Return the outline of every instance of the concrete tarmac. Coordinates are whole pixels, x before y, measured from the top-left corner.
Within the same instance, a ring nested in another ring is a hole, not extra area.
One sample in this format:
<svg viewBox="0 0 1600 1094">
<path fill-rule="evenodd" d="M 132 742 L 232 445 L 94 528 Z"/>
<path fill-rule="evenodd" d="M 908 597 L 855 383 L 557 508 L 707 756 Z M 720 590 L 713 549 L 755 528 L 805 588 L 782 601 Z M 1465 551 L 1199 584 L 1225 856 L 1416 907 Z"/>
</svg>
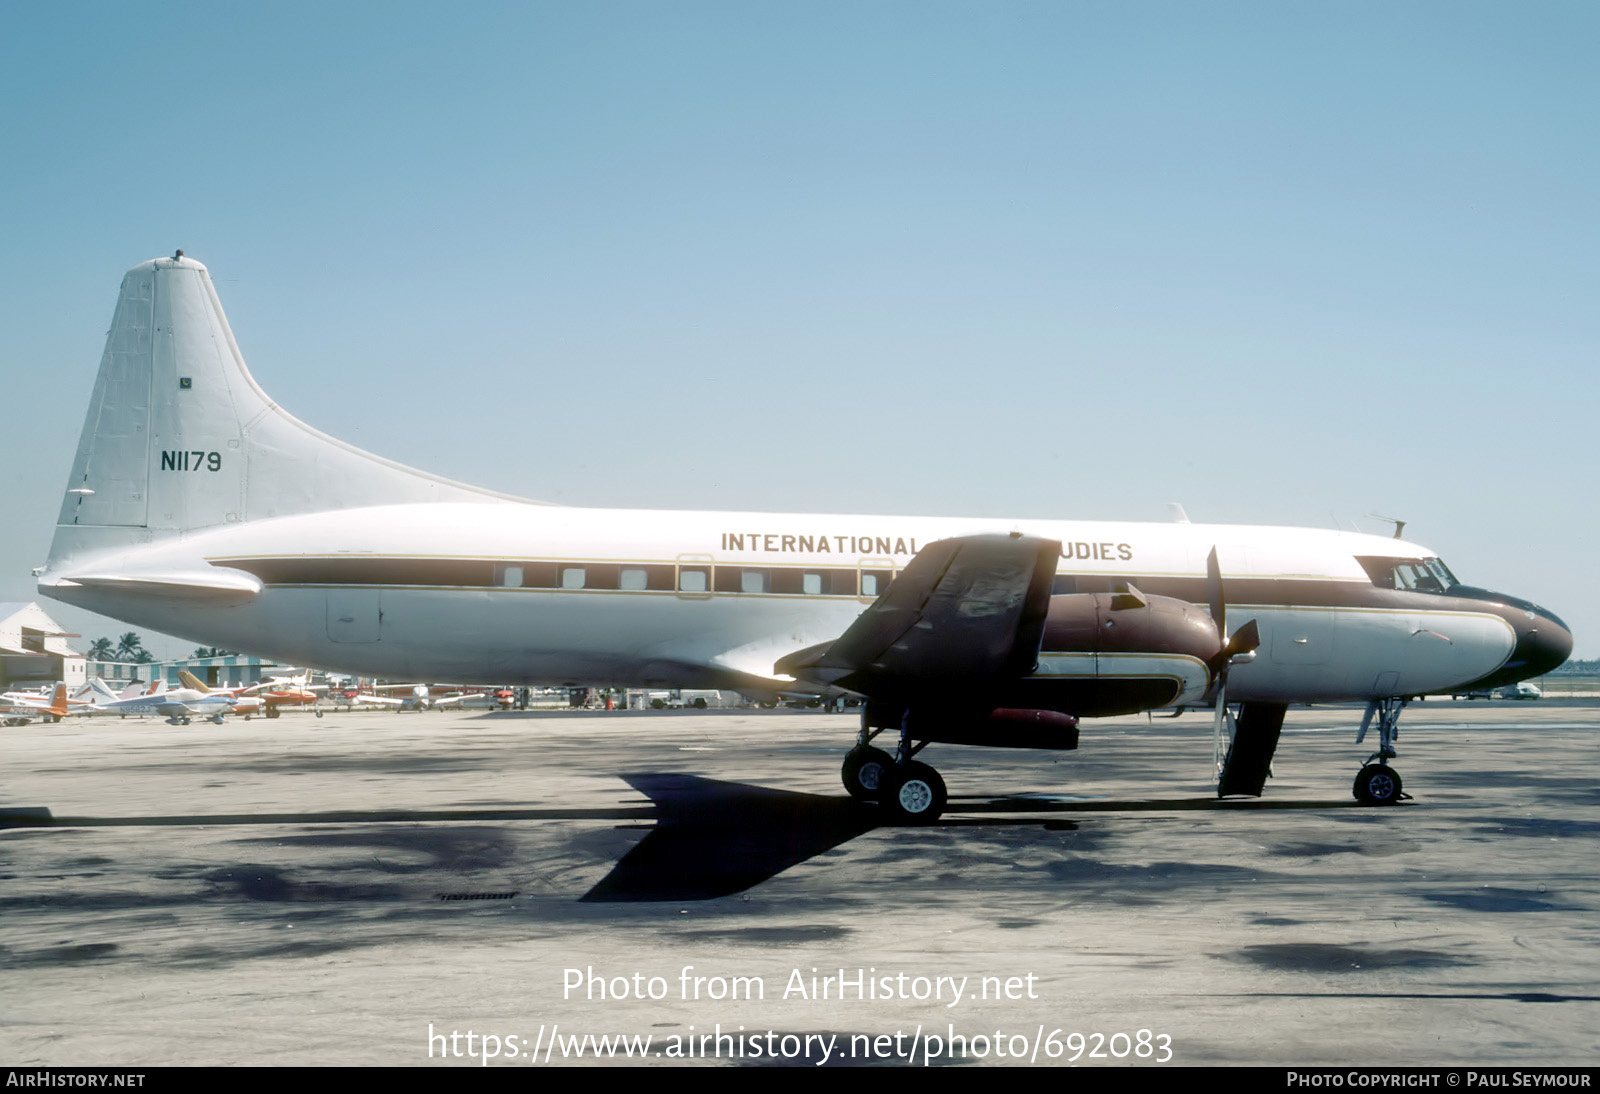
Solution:
<svg viewBox="0 0 1600 1094">
<path fill-rule="evenodd" d="M 335 713 L 174 727 L 154 719 L 94 718 L 5 730 L 0 793 L 0 1062 L 8 1065 L 343 1064 L 567 1063 L 730 1064 L 958 1064 L 1592 1065 L 1600 1061 L 1600 784 L 1596 767 L 1600 704 L 1428 702 L 1406 711 L 1396 765 L 1413 799 L 1388 809 L 1357 806 L 1350 782 L 1370 747 L 1353 744 L 1359 709 L 1291 710 L 1266 797 L 1222 804 L 1212 798 L 1210 716 L 1086 722 L 1080 752 L 1045 753 L 934 746 L 921 756 L 943 772 L 953 797 L 943 822 L 928 828 L 878 827 L 876 811 L 845 798 L 837 773 L 855 718 L 806 712 Z"/>
</svg>

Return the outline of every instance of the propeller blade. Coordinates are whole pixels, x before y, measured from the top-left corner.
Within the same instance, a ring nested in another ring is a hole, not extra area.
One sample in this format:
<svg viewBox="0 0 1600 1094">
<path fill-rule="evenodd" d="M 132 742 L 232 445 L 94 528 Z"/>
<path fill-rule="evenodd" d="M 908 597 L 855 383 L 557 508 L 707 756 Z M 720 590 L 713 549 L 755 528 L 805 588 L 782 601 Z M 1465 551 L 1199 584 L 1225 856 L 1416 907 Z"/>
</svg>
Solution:
<svg viewBox="0 0 1600 1094">
<path fill-rule="evenodd" d="M 1226 636 L 1225 611 L 1225 603 L 1217 551 L 1214 545 L 1207 558 L 1207 584 L 1210 613 L 1220 636 Z"/>
<path fill-rule="evenodd" d="M 1214 778 L 1219 780 L 1222 771 L 1224 754 L 1223 735 L 1224 724 L 1227 714 L 1225 680 L 1217 690 L 1214 711 L 1213 730 Z"/>
</svg>

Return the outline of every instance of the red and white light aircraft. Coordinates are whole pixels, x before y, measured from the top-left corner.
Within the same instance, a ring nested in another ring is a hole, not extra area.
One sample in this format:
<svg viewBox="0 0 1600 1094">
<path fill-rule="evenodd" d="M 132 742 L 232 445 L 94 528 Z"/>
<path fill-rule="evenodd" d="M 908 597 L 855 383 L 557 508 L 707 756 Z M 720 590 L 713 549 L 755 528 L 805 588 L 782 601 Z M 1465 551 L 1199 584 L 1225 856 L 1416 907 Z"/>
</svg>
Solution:
<svg viewBox="0 0 1600 1094">
<path fill-rule="evenodd" d="M 38 572 L 42 594 L 198 642 L 371 676 L 604 686 L 727 688 L 762 694 L 810 690 L 866 696 L 861 733 L 843 768 L 847 789 L 908 820 L 936 818 L 945 803 L 942 779 L 913 756 L 930 742 L 1075 748 L 1078 718 L 1203 704 L 1242 712 L 1220 772 L 1219 793 L 1260 794 L 1288 702 L 1363 701 L 1380 740 L 1354 784 L 1358 798 L 1383 803 L 1400 797 L 1400 779 L 1388 763 L 1406 696 L 1500 686 L 1548 671 L 1569 656 L 1572 638 L 1560 618 L 1528 601 L 1461 584 L 1432 550 L 1396 538 L 1296 528 L 799 514 L 597 510 L 543 505 L 445 480 L 361 451 L 304 425 L 271 402 L 246 369 L 205 267 L 180 255 L 139 265 L 125 276 L 47 565 Z M 869 744 L 884 729 L 900 735 L 893 755 Z"/>
<path fill-rule="evenodd" d="M 33 717 L 41 717 L 50 722 L 58 722 L 72 712 L 65 684 L 57 684 L 51 696 L 47 697 L 40 693 L 8 692 L 0 696 L 0 711 L 4 711 L 3 724 L 10 726 L 24 725 Z"/>
</svg>

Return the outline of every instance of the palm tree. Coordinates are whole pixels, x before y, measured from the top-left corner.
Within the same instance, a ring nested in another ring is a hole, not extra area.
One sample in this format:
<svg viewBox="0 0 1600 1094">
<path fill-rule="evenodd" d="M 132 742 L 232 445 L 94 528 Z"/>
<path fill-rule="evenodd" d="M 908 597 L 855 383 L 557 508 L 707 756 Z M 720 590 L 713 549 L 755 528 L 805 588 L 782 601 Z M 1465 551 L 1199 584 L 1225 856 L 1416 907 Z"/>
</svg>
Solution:
<svg viewBox="0 0 1600 1094">
<path fill-rule="evenodd" d="M 127 632 L 120 637 L 116 651 L 117 659 L 127 661 L 137 661 L 136 654 L 142 650 L 142 638 L 135 632 Z"/>
<path fill-rule="evenodd" d="M 87 656 L 89 660 L 100 661 L 109 661 L 113 659 L 115 652 L 115 646 L 109 638 L 101 637 L 91 644 Z"/>
</svg>

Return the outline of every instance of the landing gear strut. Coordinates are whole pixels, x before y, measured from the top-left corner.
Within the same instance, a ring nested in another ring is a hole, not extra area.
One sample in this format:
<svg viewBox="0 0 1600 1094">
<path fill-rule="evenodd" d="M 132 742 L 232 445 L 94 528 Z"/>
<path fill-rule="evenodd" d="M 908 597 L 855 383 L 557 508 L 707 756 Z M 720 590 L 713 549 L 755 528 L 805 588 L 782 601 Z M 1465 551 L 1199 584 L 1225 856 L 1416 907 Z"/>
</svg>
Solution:
<svg viewBox="0 0 1600 1094">
<path fill-rule="evenodd" d="M 1357 738 L 1357 744 L 1361 743 L 1376 716 L 1379 735 L 1379 749 L 1370 756 L 1355 778 L 1352 789 L 1357 800 L 1369 805 L 1390 805 L 1404 799 L 1401 777 L 1386 762 L 1398 755 L 1394 743 L 1398 738 L 1398 719 L 1408 701 L 1404 698 L 1392 697 L 1369 702 Z"/>
<path fill-rule="evenodd" d="M 843 774 L 846 787 L 855 798 L 876 801 L 887 816 L 901 823 L 924 824 L 938 820 L 947 802 L 947 790 L 936 769 L 912 759 L 928 742 L 917 744 L 912 737 L 910 711 L 902 710 L 900 717 L 900 741 L 893 756 L 868 744 L 884 728 L 871 725 L 875 709 L 871 703 L 863 707 L 861 729 L 856 747 L 846 757 Z"/>
<path fill-rule="evenodd" d="M 855 747 L 847 754 L 842 765 L 841 776 L 844 787 L 851 797 L 859 801 L 877 801 L 885 772 L 894 765 L 894 759 L 882 750 L 871 746 L 870 742 L 882 731 L 881 727 L 875 728 L 871 723 L 872 708 L 869 703 L 862 706 L 861 723 Z"/>
</svg>

